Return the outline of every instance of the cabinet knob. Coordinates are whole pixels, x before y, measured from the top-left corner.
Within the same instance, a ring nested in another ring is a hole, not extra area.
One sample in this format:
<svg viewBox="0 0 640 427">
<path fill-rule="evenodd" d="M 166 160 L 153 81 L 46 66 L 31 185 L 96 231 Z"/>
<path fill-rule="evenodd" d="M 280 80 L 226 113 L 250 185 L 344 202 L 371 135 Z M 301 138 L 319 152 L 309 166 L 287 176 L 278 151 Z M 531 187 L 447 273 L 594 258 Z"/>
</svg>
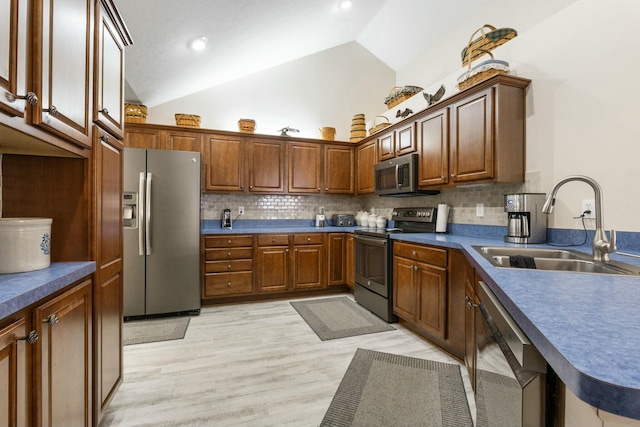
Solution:
<svg viewBox="0 0 640 427">
<path fill-rule="evenodd" d="M 447 178 L 445 176 L 441 176 L 441 180 L 443 181 Z"/>
<path fill-rule="evenodd" d="M 228 268 L 228 269 L 232 269 L 230 268 L 232 267 L 229 263 Z"/>
<path fill-rule="evenodd" d="M 298 249 L 296 248 L 295 247 L 294 252 L 298 252 Z"/>
<path fill-rule="evenodd" d="M 228 240 L 227 243 L 230 244 L 231 244 L 231 240 Z"/>
<path fill-rule="evenodd" d="M 417 253 L 414 249 L 414 251 L 412 251 L 412 255 L 415 256 L 417 255 Z"/>
<path fill-rule="evenodd" d="M 415 265 L 412 267 L 414 271 L 417 271 L 418 270 L 418 266 L 416 265 Z"/>
<path fill-rule="evenodd" d="M 329 191 L 329 188 L 327 187 L 326 186 L 325 191 Z"/>
<path fill-rule="evenodd" d="M 310 236 L 309 238 L 308 236 L 307 241 L 310 242 L 311 240 Z"/>
<path fill-rule="evenodd" d="M 241 184 L 240 189 L 243 190 L 244 188 L 243 184 L 242 186 Z"/>
<path fill-rule="evenodd" d="M 23 99 L 30 105 L 35 105 L 39 102 L 38 101 L 37 95 L 33 92 L 29 92 L 28 91 L 26 95 L 15 95 L 9 92 L 6 92 L 5 95 L 6 99 L 10 102 L 13 102 L 18 99 Z"/>
<path fill-rule="evenodd" d="M 105 134 L 104 134 L 100 136 L 100 139 L 105 142 L 108 142 L 109 138 L 109 135 Z"/>
<path fill-rule="evenodd" d="M 285 252 L 288 253 L 289 251 L 289 249 L 286 249 Z"/>
<path fill-rule="evenodd" d="M 472 308 L 477 307 L 477 303 L 476 305 L 469 296 L 465 296 L 465 300 L 468 308 Z"/>
<path fill-rule="evenodd" d="M 319 193 L 321 189 L 318 187 L 317 190 Z"/>
<path fill-rule="evenodd" d="M 53 105 L 51 105 L 48 109 L 44 109 L 41 111 L 46 112 L 48 112 L 51 116 L 55 117 L 58 116 L 59 112 L 59 110 Z"/>
<path fill-rule="evenodd" d="M 275 243 L 276 241 L 276 239 L 274 238 L 272 238 L 272 242 Z"/>
<path fill-rule="evenodd" d="M 450 174 L 450 177 L 453 178 L 455 177 L 455 174 L 451 173 L 453 174 Z"/>
<path fill-rule="evenodd" d="M 108 115 L 109 113 L 108 109 L 106 108 L 104 108 L 97 111 L 103 114 Z"/>
<path fill-rule="evenodd" d="M 23 340 L 27 342 L 29 344 L 34 344 L 37 340 L 39 337 L 36 331 L 34 330 L 33 330 L 26 336 L 17 338 L 17 340 Z"/>
<path fill-rule="evenodd" d="M 229 257 L 231 257 L 231 252 L 228 252 L 227 255 Z"/>
<path fill-rule="evenodd" d="M 251 185 L 250 184 L 249 188 L 252 192 L 253 189 L 253 186 Z"/>
<path fill-rule="evenodd" d="M 46 323 L 50 325 L 54 325 L 58 323 L 59 321 L 59 320 L 56 314 L 52 314 L 42 321 L 44 322 L 42 323 Z"/>
<path fill-rule="evenodd" d="M 231 281 L 228 281 L 227 286 L 230 287 L 231 287 Z"/>
</svg>

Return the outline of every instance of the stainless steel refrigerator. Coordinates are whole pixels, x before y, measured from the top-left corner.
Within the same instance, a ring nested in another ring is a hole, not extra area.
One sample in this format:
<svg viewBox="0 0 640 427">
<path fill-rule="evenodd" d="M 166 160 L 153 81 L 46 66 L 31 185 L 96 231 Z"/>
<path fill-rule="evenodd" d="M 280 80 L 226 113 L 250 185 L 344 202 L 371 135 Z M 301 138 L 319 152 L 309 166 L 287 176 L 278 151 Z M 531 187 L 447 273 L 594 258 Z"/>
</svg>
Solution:
<svg viewBox="0 0 640 427">
<path fill-rule="evenodd" d="M 124 148 L 124 191 L 123 198 L 124 256 L 124 317 L 151 315 L 179 312 L 198 312 L 200 308 L 200 170 L 200 152 Z"/>
</svg>

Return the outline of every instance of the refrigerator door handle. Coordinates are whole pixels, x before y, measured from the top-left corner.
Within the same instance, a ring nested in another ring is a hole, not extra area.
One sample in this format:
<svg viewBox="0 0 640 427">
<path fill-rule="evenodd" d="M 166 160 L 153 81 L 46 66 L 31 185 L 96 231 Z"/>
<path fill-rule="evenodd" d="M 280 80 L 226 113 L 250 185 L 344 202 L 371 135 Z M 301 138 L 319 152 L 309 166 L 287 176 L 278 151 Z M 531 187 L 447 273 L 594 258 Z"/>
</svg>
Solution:
<svg viewBox="0 0 640 427">
<path fill-rule="evenodd" d="M 145 217 L 146 247 L 146 255 L 151 255 L 152 251 L 151 240 L 151 235 L 150 231 L 151 227 L 151 199 L 152 177 L 152 173 L 147 173 L 146 186 L 146 198 L 145 203 L 146 213 Z"/>
<path fill-rule="evenodd" d="M 144 229 L 142 226 L 141 221 L 143 210 L 143 208 L 140 202 L 138 202 L 138 210 L 137 214 L 138 218 L 138 252 L 140 256 L 144 255 Z M 139 177 L 139 191 L 138 193 L 139 197 L 139 201 L 141 201 L 144 193 L 145 183 L 145 174 L 142 172 L 140 172 Z"/>
</svg>

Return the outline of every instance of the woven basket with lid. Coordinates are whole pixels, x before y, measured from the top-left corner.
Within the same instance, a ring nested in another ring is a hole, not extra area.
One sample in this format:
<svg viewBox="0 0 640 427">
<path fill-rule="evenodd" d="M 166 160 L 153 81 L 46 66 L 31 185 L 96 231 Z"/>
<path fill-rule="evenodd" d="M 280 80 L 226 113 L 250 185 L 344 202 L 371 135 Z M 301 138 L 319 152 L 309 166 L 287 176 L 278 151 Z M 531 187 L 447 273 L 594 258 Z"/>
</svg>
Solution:
<svg viewBox="0 0 640 427">
<path fill-rule="evenodd" d="M 199 128 L 201 119 L 200 116 L 191 114 L 175 114 L 176 126 L 186 127 Z"/>
</svg>

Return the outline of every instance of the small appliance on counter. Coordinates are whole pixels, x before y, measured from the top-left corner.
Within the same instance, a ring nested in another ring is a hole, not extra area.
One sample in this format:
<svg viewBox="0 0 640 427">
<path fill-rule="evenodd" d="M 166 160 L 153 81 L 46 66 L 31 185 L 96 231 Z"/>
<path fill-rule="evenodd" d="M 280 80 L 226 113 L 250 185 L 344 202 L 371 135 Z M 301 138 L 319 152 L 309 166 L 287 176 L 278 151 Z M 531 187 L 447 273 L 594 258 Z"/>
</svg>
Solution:
<svg viewBox="0 0 640 427">
<path fill-rule="evenodd" d="M 547 239 L 547 215 L 542 212 L 542 207 L 547 196 L 543 193 L 517 193 L 515 194 L 504 194 L 504 200 L 505 204 L 504 209 L 508 216 L 507 231 L 507 235 L 503 237 L 505 242 L 529 244 L 538 243 L 545 243 Z"/>
<path fill-rule="evenodd" d="M 315 224 L 316 227 L 324 227 L 325 225 L 325 215 L 324 208 L 320 208 L 320 213 L 316 215 Z"/>
<path fill-rule="evenodd" d="M 232 227 L 232 223 L 231 210 L 229 209 L 224 209 L 223 212 L 221 227 L 231 229 Z"/>
<path fill-rule="evenodd" d="M 344 227 L 348 227 L 355 226 L 356 224 L 355 220 L 354 215 L 348 214 L 333 214 L 332 218 L 331 225 L 335 226 Z"/>
</svg>

